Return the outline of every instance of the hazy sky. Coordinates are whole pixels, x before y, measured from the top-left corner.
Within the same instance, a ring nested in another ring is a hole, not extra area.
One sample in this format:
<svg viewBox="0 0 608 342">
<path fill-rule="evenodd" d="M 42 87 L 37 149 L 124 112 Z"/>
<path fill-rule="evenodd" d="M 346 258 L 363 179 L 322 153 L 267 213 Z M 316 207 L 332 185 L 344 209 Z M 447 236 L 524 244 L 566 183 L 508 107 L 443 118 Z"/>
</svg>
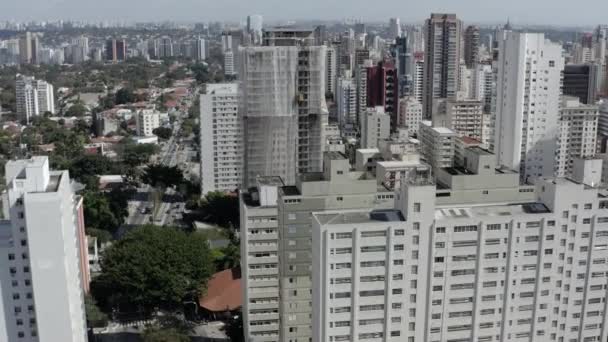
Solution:
<svg viewBox="0 0 608 342">
<path fill-rule="evenodd" d="M 419 22 L 428 16 L 430 12 L 454 12 L 466 22 L 487 23 L 503 22 L 508 16 L 516 24 L 540 24 L 593 26 L 602 23 L 608 23 L 608 0 L 411 0 L 254 0 L 0 0 L 0 20 L 63 19 L 153 21 L 168 20 L 191 21 L 204 21 L 215 20 L 242 21 L 247 14 L 262 14 L 266 21 L 308 19 L 336 20 L 354 18 L 371 21 L 384 21 L 391 16 L 397 16 L 404 22 Z"/>
</svg>

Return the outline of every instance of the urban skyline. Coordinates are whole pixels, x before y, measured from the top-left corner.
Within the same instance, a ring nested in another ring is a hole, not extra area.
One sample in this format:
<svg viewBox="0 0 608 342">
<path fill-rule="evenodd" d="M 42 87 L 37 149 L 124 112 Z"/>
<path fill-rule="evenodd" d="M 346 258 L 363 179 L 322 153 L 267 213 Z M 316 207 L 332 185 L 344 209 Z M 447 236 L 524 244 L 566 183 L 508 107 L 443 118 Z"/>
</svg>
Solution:
<svg viewBox="0 0 608 342">
<path fill-rule="evenodd" d="M 601 22 L 608 8 L 608 3 L 598 0 L 583 0 L 576 3 L 579 8 L 594 8 L 594 11 L 580 11 L 586 15 L 574 16 L 566 3 L 556 3 L 549 0 L 513 0 L 506 9 L 503 3 L 495 2 L 485 3 L 481 9 L 479 3 L 471 0 L 452 2 L 445 0 L 426 1 L 422 3 L 408 3 L 390 0 L 377 7 L 369 7 L 369 2 L 361 0 L 350 1 L 346 7 L 342 2 L 325 2 L 318 0 L 287 6 L 281 1 L 273 0 L 255 1 L 232 0 L 219 2 L 186 0 L 177 2 L 166 0 L 155 0 L 153 5 L 149 1 L 135 0 L 127 2 L 112 0 L 101 2 L 70 0 L 54 1 L 32 0 L 6 2 L 0 12 L 0 20 L 16 20 L 21 21 L 70 20 L 102 21 L 109 17 L 111 21 L 182 21 L 189 22 L 212 21 L 229 21 L 245 23 L 246 16 L 255 13 L 263 15 L 266 23 L 315 20 L 340 21 L 347 19 L 359 20 L 365 22 L 384 22 L 389 17 L 400 17 L 403 23 L 421 23 L 429 12 L 456 13 L 470 24 L 484 24 L 491 25 L 505 22 L 508 18 L 516 25 L 547 25 L 552 26 L 591 27 L 596 22 Z"/>
<path fill-rule="evenodd" d="M 336 23 L 288 20 L 292 10 L 305 17 L 318 0 L 286 6 L 274 0 L 250 4 L 235 0 L 209 5 L 193 25 L 168 21 L 191 2 L 170 6 L 159 0 L 132 10 L 139 0 L 118 8 L 108 0 L 115 18 L 164 11 L 164 23 L 0 22 L 0 165 L 4 165 L 0 227 L 0 319 L 0 342 L 84 342 L 128 337 L 146 342 L 201 339 L 236 342 L 603 342 L 608 338 L 608 25 L 600 19 L 588 30 L 525 27 L 495 4 L 472 11 L 468 0 L 434 11 L 438 1 L 424 4 L 365 4 L 368 17 L 383 15 L 381 24 L 352 20 Z M 514 2 L 509 8 L 539 13 L 558 21 L 562 5 Z M 317 17 L 360 11 L 362 2 L 328 4 Z M 72 6 L 62 14 L 80 13 L 87 3 L 52 2 L 46 11 Z M 508 14 L 498 25 L 481 26 L 469 17 L 472 13 L 486 18 Z M 411 7 L 410 15 L 425 7 L 416 25 L 394 13 Z M 246 11 L 237 25 L 220 21 Z M 212 23 L 203 16 L 218 12 Z M 601 12 L 602 4 L 588 8 Z"/>
</svg>

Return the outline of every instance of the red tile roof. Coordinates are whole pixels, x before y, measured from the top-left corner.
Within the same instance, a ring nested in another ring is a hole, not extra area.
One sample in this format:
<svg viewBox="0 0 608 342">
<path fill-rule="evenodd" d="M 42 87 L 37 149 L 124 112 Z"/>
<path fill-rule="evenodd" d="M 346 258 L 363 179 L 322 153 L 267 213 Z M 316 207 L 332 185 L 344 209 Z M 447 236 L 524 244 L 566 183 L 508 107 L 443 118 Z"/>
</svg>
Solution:
<svg viewBox="0 0 608 342">
<path fill-rule="evenodd" d="M 214 274 L 208 284 L 207 292 L 205 296 L 199 299 L 199 304 L 201 307 L 214 312 L 232 311 L 242 307 L 241 274 L 240 268 L 238 268 L 228 269 Z"/>
</svg>

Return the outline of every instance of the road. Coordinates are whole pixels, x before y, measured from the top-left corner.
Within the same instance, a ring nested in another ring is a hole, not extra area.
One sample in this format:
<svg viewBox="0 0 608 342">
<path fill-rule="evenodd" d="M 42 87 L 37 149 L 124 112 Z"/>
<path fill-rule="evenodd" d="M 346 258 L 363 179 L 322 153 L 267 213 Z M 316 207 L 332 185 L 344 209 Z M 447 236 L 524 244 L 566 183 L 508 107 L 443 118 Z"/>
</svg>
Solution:
<svg viewBox="0 0 608 342">
<path fill-rule="evenodd" d="M 129 202 L 129 216 L 126 221 L 126 226 L 137 226 L 150 223 L 158 225 L 170 225 L 179 224 L 185 209 L 185 202 L 176 195 L 176 190 L 172 188 L 168 188 L 163 195 L 156 211 L 153 214 L 153 199 L 155 189 L 147 185 L 143 185 L 137 189 L 137 193 Z M 196 152 L 193 147 L 191 139 L 184 139 L 180 137 L 180 132 L 183 121 L 188 115 L 186 112 L 180 112 L 173 123 L 173 133 L 170 139 L 161 147 L 161 151 L 156 159 L 163 165 L 170 166 L 176 166 L 183 170 L 184 176 L 188 179 L 196 176 L 198 168 L 198 163 L 193 162 Z M 193 102 L 192 99 L 189 99 L 190 106 Z"/>
</svg>

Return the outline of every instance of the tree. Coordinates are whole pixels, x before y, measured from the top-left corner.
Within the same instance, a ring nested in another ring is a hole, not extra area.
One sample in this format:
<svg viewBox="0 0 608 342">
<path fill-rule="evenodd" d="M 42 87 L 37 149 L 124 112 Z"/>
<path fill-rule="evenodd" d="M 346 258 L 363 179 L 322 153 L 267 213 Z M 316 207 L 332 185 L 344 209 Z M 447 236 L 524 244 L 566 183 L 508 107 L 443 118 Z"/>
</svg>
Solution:
<svg viewBox="0 0 608 342">
<path fill-rule="evenodd" d="M 87 229 L 91 228 L 105 231 L 113 233 L 121 226 L 124 221 L 124 216 L 117 215 L 112 209 L 109 198 L 104 194 L 96 191 L 86 191 L 84 195 L 84 210 L 85 226 Z"/>
<path fill-rule="evenodd" d="M 152 144 L 137 144 L 129 139 L 124 139 L 118 147 L 117 152 L 126 166 L 130 168 L 134 168 L 139 166 L 148 162 L 151 156 L 159 152 L 159 146 Z"/>
<path fill-rule="evenodd" d="M 99 175 L 114 174 L 120 174 L 121 171 L 119 166 L 108 158 L 100 155 L 82 155 L 71 162 L 69 169 L 71 177 L 86 185 L 88 189 L 95 190 L 98 186 L 98 182 L 97 178 Z"/>
<path fill-rule="evenodd" d="M 238 227 L 240 223 L 239 216 L 239 208 L 238 197 L 227 195 L 221 192 L 209 192 L 201 202 L 200 207 L 203 218 L 203 221 L 214 223 L 223 227 Z"/>
<path fill-rule="evenodd" d="M 218 252 L 216 252 L 216 270 L 220 271 L 240 266 L 240 242 L 233 230 L 228 230 L 229 238 L 229 243 L 227 246 L 220 248 Z"/>
<path fill-rule="evenodd" d="M 123 312 L 137 312 L 149 318 L 158 310 L 175 312 L 181 308 L 184 301 L 196 301 L 205 290 L 213 269 L 207 240 L 201 234 L 190 234 L 174 228 L 153 226 L 149 225 L 138 228 L 126 234 L 124 238 L 114 243 L 104 251 L 101 263 L 101 274 L 93 280 L 91 285 L 93 296 L 107 313 L 115 309 Z"/>
<path fill-rule="evenodd" d="M 100 310 L 95 301 L 90 295 L 85 295 L 85 310 L 86 314 L 87 324 L 89 328 L 99 328 L 107 326 L 108 322 L 108 316 Z"/>
<path fill-rule="evenodd" d="M 189 336 L 175 329 L 170 328 L 166 329 L 154 327 L 155 328 L 149 328 L 145 330 L 142 336 L 143 342 L 190 342 Z"/>
<path fill-rule="evenodd" d="M 144 171 L 144 173 L 142 176 L 142 181 L 146 184 L 162 189 L 166 188 L 180 185 L 184 180 L 183 174 L 181 170 L 176 166 L 167 166 L 160 164 L 149 164 Z"/>
<path fill-rule="evenodd" d="M 235 342 L 245 342 L 244 336 L 244 332 L 242 316 L 239 315 L 234 317 L 227 321 L 223 329 L 228 337 L 229 337 L 230 341 Z"/>
<path fill-rule="evenodd" d="M 76 103 L 69 107 L 69 108 L 65 113 L 66 118 L 67 117 L 81 117 L 85 115 L 88 111 L 87 107 L 81 103 Z"/>
<path fill-rule="evenodd" d="M 157 135 L 160 139 L 167 140 L 171 137 L 173 132 L 171 128 L 165 127 L 159 127 L 153 130 L 153 134 Z"/>
<path fill-rule="evenodd" d="M 135 95 L 134 95 L 132 90 L 128 88 L 122 88 L 116 92 L 115 97 L 115 103 L 118 104 L 125 104 L 134 102 L 136 99 Z"/>
</svg>

